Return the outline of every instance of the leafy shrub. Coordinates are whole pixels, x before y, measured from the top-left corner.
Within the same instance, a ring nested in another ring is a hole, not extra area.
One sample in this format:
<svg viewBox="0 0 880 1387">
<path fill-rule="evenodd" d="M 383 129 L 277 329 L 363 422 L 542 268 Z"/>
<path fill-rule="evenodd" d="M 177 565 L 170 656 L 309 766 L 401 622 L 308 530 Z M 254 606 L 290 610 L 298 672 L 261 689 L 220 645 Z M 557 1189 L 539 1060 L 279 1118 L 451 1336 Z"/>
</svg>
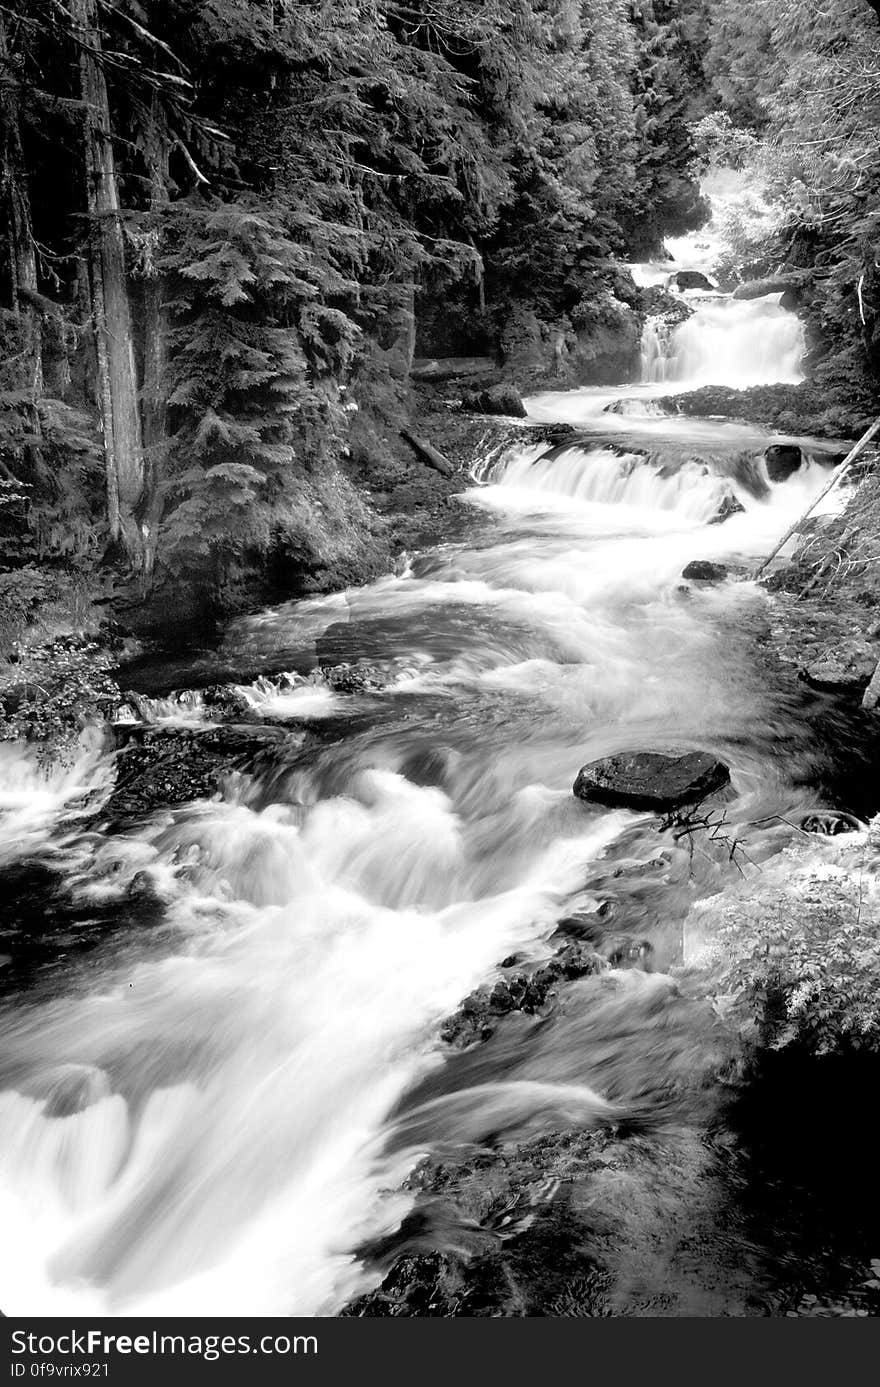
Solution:
<svg viewBox="0 0 880 1387">
<path fill-rule="evenodd" d="M 33 565 L 26 565 L 21 568 L 0 574 L 0 653 L 14 645 L 22 636 L 41 609 L 58 598 L 60 587 L 57 575 L 45 572 Z"/>
<path fill-rule="evenodd" d="M 19 642 L 14 648 L 0 688 L 0 740 L 24 740 L 38 743 L 44 763 L 71 761 L 81 732 L 87 724 L 108 715 L 122 696 L 110 673 L 114 663 L 112 655 L 95 639 L 74 636 L 34 645 Z"/>
<path fill-rule="evenodd" d="M 691 138 L 696 151 L 695 172 L 702 174 L 712 165 L 741 169 L 753 160 L 761 144 L 751 132 L 735 125 L 726 112 L 716 111 L 705 116 L 691 127 Z"/>
<path fill-rule="evenodd" d="M 786 213 L 780 204 L 765 200 L 761 193 L 749 193 L 735 203 L 728 204 L 719 214 L 718 223 L 724 248 L 714 268 L 717 275 L 722 282 L 760 276 L 771 273 L 775 263 L 784 258 L 781 235 Z"/>
<path fill-rule="evenodd" d="M 777 1050 L 795 1044 L 819 1054 L 861 1048 L 880 1049 L 880 895 L 874 869 L 880 854 L 880 820 L 875 820 L 867 837 L 861 835 L 844 848 L 818 841 L 814 847 L 790 849 L 764 865 L 761 878 L 753 878 L 733 895 L 716 896 L 695 911 L 694 925 L 705 934 L 719 959 L 716 978 L 718 1010 L 735 1021 L 745 1039 Z"/>
</svg>

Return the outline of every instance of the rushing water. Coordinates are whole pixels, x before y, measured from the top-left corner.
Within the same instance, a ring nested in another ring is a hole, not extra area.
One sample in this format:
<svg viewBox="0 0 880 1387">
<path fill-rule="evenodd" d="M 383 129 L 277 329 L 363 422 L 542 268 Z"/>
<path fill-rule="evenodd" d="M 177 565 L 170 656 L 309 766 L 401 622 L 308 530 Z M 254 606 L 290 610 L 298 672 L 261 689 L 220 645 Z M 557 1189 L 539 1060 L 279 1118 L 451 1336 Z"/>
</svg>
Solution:
<svg viewBox="0 0 880 1387">
<path fill-rule="evenodd" d="M 651 816 L 588 807 L 570 794 L 580 764 L 623 747 L 704 746 L 732 766 L 731 823 L 795 814 L 814 801 L 804 785 L 815 757 L 792 694 L 769 686 L 755 662 L 751 630 L 766 600 L 750 583 L 681 590 L 680 569 L 693 557 L 748 564 L 772 545 L 827 475 L 820 457 L 781 487 L 767 483 L 760 431 L 603 410 L 639 387 L 542 397 L 530 403 L 535 418 L 565 418 L 629 441 L 510 451 L 484 468 L 462 500 L 490 517 L 476 542 L 439 547 L 371 586 L 270 610 L 232 629 L 223 658 L 277 666 L 278 651 L 289 652 L 291 674 L 238 690 L 262 718 L 289 731 L 255 770 L 231 777 L 223 799 L 191 803 L 110 835 L 89 815 L 112 784 L 112 759 L 95 744 L 74 767 L 47 778 L 21 748 L 0 745 L 0 856 L 5 864 L 37 864 L 59 874 L 81 921 L 93 912 L 108 941 L 4 1004 L 0 1061 L 0 1304 L 7 1313 L 332 1314 L 369 1280 L 355 1249 L 399 1224 L 412 1198 L 396 1190 L 421 1153 L 570 1125 L 591 1127 L 657 1106 L 672 1074 L 694 1065 L 706 1035 L 675 999 L 668 970 L 682 964 L 680 921 L 696 889 L 722 888 L 732 870 L 720 856 L 690 870 L 684 852 L 660 838 Z M 618 900 L 617 930 L 651 942 L 654 971 L 612 970 L 613 989 L 590 993 L 567 1031 L 469 1072 L 447 1063 L 439 1023 L 510 954 L 540 960 L 560 919 Z M 774 305 L 711 300 L 681 333 L 667 382 L 686 368 L 695 379 L 792 378 L 797 324 Z M 385 687 L 355 695 L 334 692 L 307 674 L 330 627 L 337 647 L 385 672 Z M 130 714 L 197 726 L 211 716 L 200 696 L 144 704 Z M 146 880 L 158 908 L 158 927 L 125 930 L 132 893 Z M 667 868 L 651 889 L 633 895 L 625 871 L 655 861 L 665 843 Z M 778 841 L 773 826 L 753 830 L 750 848 L 759 855 Z M 745 508 L 721 524 L 710 523 L 731 494 Z"/>
</svg>

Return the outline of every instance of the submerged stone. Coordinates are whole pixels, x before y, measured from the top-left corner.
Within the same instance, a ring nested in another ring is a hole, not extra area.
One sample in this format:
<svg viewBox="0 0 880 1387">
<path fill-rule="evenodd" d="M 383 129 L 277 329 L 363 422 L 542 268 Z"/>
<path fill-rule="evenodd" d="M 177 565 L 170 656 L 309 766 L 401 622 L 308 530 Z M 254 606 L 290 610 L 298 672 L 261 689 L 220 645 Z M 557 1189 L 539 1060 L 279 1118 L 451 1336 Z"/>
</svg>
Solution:
<svg viewBox="0 0 880 1387">
<path fill-rule="evenodd" d="M 635 751 L 602 758 L 582 767 L 573 786 L 574 795 L 584 800 L 608 806 L 652 810 L 663 812 L 696 803 L 726 784 L 729 779 L 729 768 L 706 751 L 689 751 L 666 753 Z"/>
</svg>

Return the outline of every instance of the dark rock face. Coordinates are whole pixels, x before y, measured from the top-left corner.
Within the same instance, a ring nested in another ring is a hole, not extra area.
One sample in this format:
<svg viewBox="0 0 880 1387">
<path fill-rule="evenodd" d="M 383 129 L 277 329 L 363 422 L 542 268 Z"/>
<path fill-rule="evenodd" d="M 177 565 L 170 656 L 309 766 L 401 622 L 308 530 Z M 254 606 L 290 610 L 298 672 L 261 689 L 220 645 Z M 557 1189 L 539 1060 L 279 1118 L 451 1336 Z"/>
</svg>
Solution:
<svg viewBox="0 0 880 1387">
<path fill-rule="evenodd" d="M 802 293 L 799 289 L 788 287 L 782 294 L 780 300 L 780 306 L 788 312 L 797 313 L 803 305 L 803 298 Z"/>
<path fill-rule="evenodd" d="M 462 396 L 462 408 L 473 412 L 523 418 L 527 416 L 520 393 L 513 384 L 503 383 L 478 391 L 465 391 Z"/>
<path fill-rule="evenodd" d="M 695 290 L 713 291 L 715 286 L 711 282 L 706 275 L 698 271 L 690 270 L 680 270 L 673 275 L 670 282 L 682 290 Z"/>
<path fill-rule="evenodd" d="M 572 790 L 578 798 L 607 806 L 667 812 L 686 805 L 695 804 L 727 783 L 729 779 L 729 769 L 707 752 L 693 751 L 665 754 L 637 750 L 603 758 L 582 767 Z"/>
<path fill-rule="evenodd" d="M 529 309 L 515 309 L 508 317 L 502 330 L 501 345 L 505 373 L 519 385 L 528 389 L 558 381 L 560 386 L 611 383 L 638 378 L 640 344 L 643 319 L 635 305 L 638 292 L 630 282 L 626 300 L 607 290 L 585 297 L 568 318 L 555 322 L 545 322 Z"/>
<path fill-rule="evenodd" d="M 721 582 L 728 576 L 728 570 L 725 565 L 709 561 L 695 560 L 688 564 L 683 570 L 681 576 L 687 580 L 709 583 Z"/>
<path fill-rule="evenodd" d="M 877 662 L 877 650 L 859 641 L 851 644 L 825 648 L 807 665 L 800 672 L 801 678 L 814 688 L 837 693 L 861 693 L 870 680 Z"/>
<path fill-rule="evenodd" d="M 771 445 L 764 451 L 764 458 L 770 482 L 780 483 L 785 481 L 799 469 L 803 460 L 803 455 L 800 447 L 793 445 Z"/>
</svg>

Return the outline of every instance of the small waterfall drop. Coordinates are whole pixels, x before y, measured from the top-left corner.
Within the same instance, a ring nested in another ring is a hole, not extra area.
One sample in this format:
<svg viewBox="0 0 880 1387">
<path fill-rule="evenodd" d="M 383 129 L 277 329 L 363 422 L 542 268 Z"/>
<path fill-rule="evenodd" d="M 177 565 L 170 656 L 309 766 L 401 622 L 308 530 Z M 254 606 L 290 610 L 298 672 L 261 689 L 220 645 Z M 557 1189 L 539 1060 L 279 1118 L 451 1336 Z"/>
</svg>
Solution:
<svg viewBox="0 0 880 1387">
<path fill-rule="evenodd" d="M 695 310 L 684 322 L 672 323 L 661 314 L 650 317 L 645 324 L 641 351 L 642 382 L 686 389 L 709 384 L 739 388 L 772 383 L 796 383 L 802 379 L 801 362 L 805 350 L 804 329 L 797 316 L 782 307 L 779 293 L 750 300 L 736 300 L 732 295 L 700 289 L 678 290 L 675 278 L 680 271 L 694 271 L 711 279 L 724 250 L 727 221 L 745 209 L 762 224 L 773 215 L 743 182 L 743 176 L 729 172 L 711 176 L 703 187 L 713 209 L 709 223 L 694 233 L 668 241 L 671 261 L 630 267 L 636 282 L 645 287 L 663 286 Z"/>
<path fill-rule="evenodd" d="M 654 323 L 646 324 L 642 353 L 643 377 L 646 383 L 673 383 L 685 387 L 713 384 L 740 388 L 767 383 L 796 383 L 803 378 L 800 368 L 805 346 L 803 327 L 797 317 L 780 306 L 780 294 L 742 302 L 725 296 L 705 299 L 691 318 L 675 327 L 667 337 Z"/>
<path fill-rule="evenodd" d="M 523 489 L 564 506 L 574 503 L 622 506 L 677 515 L 680 519 L 703 523 L 710 520 L 730 491 L 729 481 L 711 471 L 705 463 L 686 461 L 673 469 L 665 468 L 661 461 L 644 453 L 620 452 L 607 448 L 573 444 L 543 452 L 536 457 L 533 450 L 522 451 L 496 465 L 487 479 L 504 490 Z"/>
</svg>

